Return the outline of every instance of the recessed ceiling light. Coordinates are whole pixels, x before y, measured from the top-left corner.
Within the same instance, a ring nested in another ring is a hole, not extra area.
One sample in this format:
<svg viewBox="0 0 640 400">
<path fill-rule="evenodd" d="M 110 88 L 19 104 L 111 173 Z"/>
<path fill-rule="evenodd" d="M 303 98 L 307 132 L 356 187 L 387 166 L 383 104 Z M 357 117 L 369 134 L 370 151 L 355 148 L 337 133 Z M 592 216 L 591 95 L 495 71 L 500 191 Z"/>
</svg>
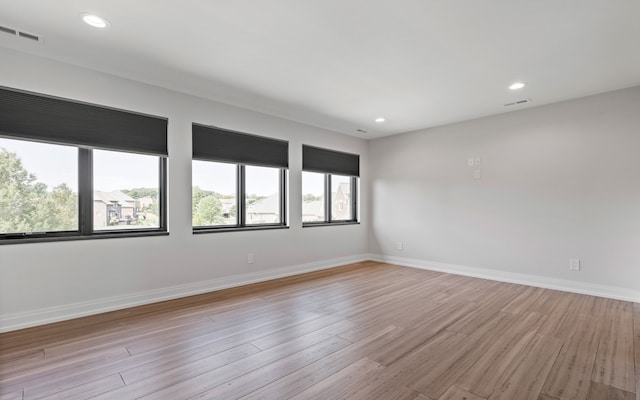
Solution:
<svg viewBox="0 0 640 400">
<path fill-rule="evenodd" d="M 93 14 L 84 13 L 86 14 L 82 14 L 82 20 L 89 25 L 98 28 L 103 29 L 108 27 L 109 26 L 109 22 L 103 18 Z"/>
<path fill-rule="evenodd" d="M 376 119 L 375 122 L 380 123 L 385 122 L 385 118 L 381 117 L 380 117 Z"/>
<path fill-rule="evenodd" d="M 509 86 L 509 89 L 512 90 L 518 90 L 524 88 L 526 85 L 526 83 L 522 82 L 515 82 Z"/>
</svg>

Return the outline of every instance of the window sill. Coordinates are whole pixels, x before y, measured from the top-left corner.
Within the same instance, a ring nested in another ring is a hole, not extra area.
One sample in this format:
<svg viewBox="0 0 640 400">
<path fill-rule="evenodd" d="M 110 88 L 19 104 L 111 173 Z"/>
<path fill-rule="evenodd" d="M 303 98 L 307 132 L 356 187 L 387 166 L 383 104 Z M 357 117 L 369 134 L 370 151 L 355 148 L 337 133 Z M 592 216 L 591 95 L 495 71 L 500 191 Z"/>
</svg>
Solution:
<svg viewBox="0 0 640 400">
<path fill-rule="evenodd" d="M 219 233 L 224 232 L 236 232 L 249 231 L 270 230 L 285 229 L 289 229 L 289 226 L 279 225 L 267 225 L 263 226 L 257 226 L 235 227 L 221 227 L 217 228 L 213 227 L 207 228 L 193 228 L 193 234 Z"/>
<path fill-rule="evenodd" d="M 112 232 L 96 233 L 89 235 L 71 235 L 49 236 L 14 238 L 0 240 L 0 245 L 31 243 L 56 242 L 69 241 L 103 239 L 125 238 L 138 237 L 163 236 L 169 235 L 169 232 L 165 231 L 142 231 L 136 232 L 130 231 L 132 232 L 120 232 L 116 233 Z"/>
<path fill-rule="evenodd" d="M 303 228 L 314 227 L 338 226 L 343 225 L 358 225 L 361 223 L 357 221 L 339 221 L 337 222 L 331 222 L 309 223 L 303 223 L 302 226 Z"/>
</svg>

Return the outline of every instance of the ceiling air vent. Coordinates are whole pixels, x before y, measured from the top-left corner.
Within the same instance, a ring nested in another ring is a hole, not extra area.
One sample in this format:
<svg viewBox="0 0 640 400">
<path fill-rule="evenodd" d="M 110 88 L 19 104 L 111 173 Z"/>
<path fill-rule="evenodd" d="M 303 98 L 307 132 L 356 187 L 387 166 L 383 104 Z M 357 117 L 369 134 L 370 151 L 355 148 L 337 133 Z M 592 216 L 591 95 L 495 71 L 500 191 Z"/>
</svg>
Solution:
<svg viewBox="0 0 640 400">
<path fill-rule="evenodd" d="M 25 39 L 34 42 L 39 43 L 43 41 L 41 36 L 15 29 L 0 25 L 0 32 L 4 34 L 13 36 L 13 37 Z"/>
<path fill-rule="evenodd" d="M 4 26 L 0 26 L 0 32 L 1 32 L 15 36 L 16 34 L 17 36 L 17 31 L 13 29 Z"/>
<path fill-rule="evenodd" d="M 506 107 L 510 106 L 519 105 L 531 102 L 533 100 L 529 98 L 527 99 L 525 99 L 509 103 L 503 105 Z"/>
<path fill-rule="evenodd" d="M 357 129 L 356 131 L 360 133 L 365 134 L 367 133 L 367 131 L 362 129 Z"/>
<path fill-rule="evenodd" d="M 39 42 L 40 40 L 39 36 L 23 32 L 19 32 L 19 36 L 23 38 Z"/>
</svg>

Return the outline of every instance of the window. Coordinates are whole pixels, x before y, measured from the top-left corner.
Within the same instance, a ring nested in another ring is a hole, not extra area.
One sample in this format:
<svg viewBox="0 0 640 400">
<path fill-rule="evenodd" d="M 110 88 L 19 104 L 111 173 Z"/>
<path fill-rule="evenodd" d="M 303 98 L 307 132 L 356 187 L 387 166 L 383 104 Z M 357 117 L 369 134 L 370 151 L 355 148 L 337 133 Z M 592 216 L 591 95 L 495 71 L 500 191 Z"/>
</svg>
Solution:
<svg viewBox="0 0 640 400">
<path fill-rule="evenodd" d="M 211 162 L 194 160 L 192 167 L 192 179 L 193 183 L 192 194 L 192 226 L 234 226 L 238 225 L 237 206 L 237 164 Z"/>
<path fill-rule="evenodd" d="M 166 233 L 166 119 L 153 117 L 4 88 L 0 88 L 0 196 L 0 243 L 8 243 Z"/>
<path fill-rule="evenodd" d="M 302 222 L 325 222 L 325 203 L 324 199 L 325 187 L 325 174 L 303 171 L 302 176 Z"/>
<path fill-rule="evenodd" d="M 357 223 L 357 190 L 359 171 L 359 156 L 340 152 L 303 145 L 302 199 L 302 216 L 303 226 L 323 225 L 335 223 Z"/>
<path fill-rule="evenodd" d="M 78 150 L 72 147 L 0 138 L 0 234 L 20 234 L 24 233 L 78 231 Z"/>
<path fill-rule="evenodd" d="M 101 150 L 93 150 L 93 230 L 114 230 L 160 228 L 159 185 L 159 177 L 158 158 L 154 156 Z"/>
<path fill-rule="evenodd" d="M 193 124 L 192 201 L 192 221 L 194 233 L 249 229 L 274 228 L 286 227 L 285 210 L 285 194 L 286 172 L 288 165 L 288 142 L 197 124 Z"/>
<path fill-rule="evenodd" d="M 245 208 L 247 225 L 280 223 L 281 219 L 281 200 L 282 196 L 280 192 L 280 170 L 272 167 L 245 166 L 245 198 L 246 206 Z"/>
</svg>

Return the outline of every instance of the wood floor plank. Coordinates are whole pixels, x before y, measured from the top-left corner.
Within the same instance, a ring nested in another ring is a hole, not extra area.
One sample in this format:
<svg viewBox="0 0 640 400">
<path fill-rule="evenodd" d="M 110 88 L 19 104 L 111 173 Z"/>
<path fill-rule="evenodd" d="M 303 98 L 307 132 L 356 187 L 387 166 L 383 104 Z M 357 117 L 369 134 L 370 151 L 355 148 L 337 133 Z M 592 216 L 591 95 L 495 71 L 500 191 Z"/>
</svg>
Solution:
<svg viewBox="0 0 640 400">
<path fill-rule="evenodd" d="M 529 312 L 531 308 L 537 303 L 538 303 L 543 296 L 547 291 L 544 289 L 532 287 L 528 287 L 523 290 L 504 307 L 502 311 L 516 314 L 520 314 L 525 312 Z"/>
<path fill-rule="evenodd" d="M 111 391 L 124 386 L 123 382 L 119 375 L 112 375 L 82 384 L 67 390 L 61 391 L 53 394 L 41 396 L 42 395 L 32 395 L 26 387 L 23 400 L 48 399 L 73 400 L 82 400 L 91 398 Z"/>
<path fill-rule="evenodd" d="M 444 394 L 448 388 L 464 377 L 467 372 L 488 350 L 502 339 L 502 332 L 509 330 L 518 320 L 526 317 L 503 312 L 499 312 L 482 325 L 471 335 L 463 335 L 461 341 L 444 354 L 428 355 L 433 361 L 421 365 L 408 373 L 409 387 L 430 397 L 438 398 Z"/>
<path fill-rule="evenodd" d="M 536 335 L 523 351 L 521 355 L 511 364 L 510 369 L 503 377 L 496 387 L 496 389 L 489 398 L 491 400 L 534 400 L 538 399 L 548 375 L 559 352 L 562 346 L 562 341 L 555 338 Z"/>
<path fill-rule="evenodd" d="M 424 343 L 429 339 L 475 309 L 474 305 L 467 303 L 462 305 L 454 304 L 444 304 L 428 315 L 424 322 L 410 329 L 405 329 L 400 338 L 387 346 L 382 347 L 367 356 L 383 365 L 390 365 Z"/>
<path fill-rule="evenodd" d="M 577 399 L 585 399 L 588 393 L 601 331 L 601 321 L 591 317 L 580 315 L 576 322 L 575 328 L 564 344 L 554 364 L 543 388 L 545 394 L 560 400 Z"/>
<path fill-rule="evenodd" d="M 382 365 L 366 357 L 361 359 L 332 375 L 292 397 L 291 400 L 307 400 L 318 399 L 318 400 L 338 398 L 349 392 L 360 380 L 373 373 L 384 368 Z"/>
<path fill-rule="evenodd" d="M 57 374 L 55 378 L 51 378 L 40 380 L 29 386 L 29 391 L 35 394 L 42 395 L 70 389 L 77 386 L 77 382 L 89 381 L 98 376 L 107 376 L 111 374 L 120 373 L 121 377 L 127 374 L 128 380 L 143 379 L 138 376 L 132 375 L 136 370 L 136 366 L 146 366 L 140 369 L 142 375 L 152 376 L 160 373 L 164 369 L 169 369 L 168 365 L 173 362 L 179 365 L 183 365 L 207 358 L 210 366 L 219 365 L 224 365 L 260 351 L 251 345 L 247 344 L 221 352 L 216 348 L 198 348 L 166 357 L 149 357 L 149 352 L 138 360 L 131 359 L 129 364 L 122 361 L 99 368 L 91 369 L 85 371 L 73 369 L 69 375 Z"/>
<path fill-rule="evenodd" d="M 490 400 L 640 399 L 640 304 L 415 269 L 376 262 L 364 262 L 316 272 L 76 319 L 24 330 L 0 334 L 0 400 L 94 397 L 101 400 L 149 398 L 282 399 L 322 398 L 359 400 L 448 400 L 460 398 Z"/>
<path fill-rule="evenodd" d="M 633 308 L 634 330 L 634 343 L 635 365 L 636 392 L 636 400 L 640 400 L 640 303 L 634 303 Z"/>
<path fill-rule="evenodd" d="M 216 324 L 209 332 L 201 332 L 193 337 L 190 333 L 186 333 L 178 340 L 168 340 L 163 337 L 159 337 L 147 338 L 146 341 L 139 341 L 134 349 L 131 345 L 127 345 L 127 349 L 134 357 L 148 352 L 163 351 L 166 353 L 190 347 L 200 346 L 210 343 L 214 343 L 227 338 L 234 337 L 233 341 L 237 344 L 242 344 L 244 338 L 256 339 L 262 336 L 276 332 L 282 329 L 302 323 L 319 316 L 313 316 L 310 314 L 304 314 L 302 319 L 286 315 L 274 317 L 267 317 L 258 319 L 246 324 L 227 326 L 223 325 L 218 327 Z"/>
<path fill-rule="evenodd" d="M 604 322 L 592 377 L 592 381 L 617 388 L 629 392 L 635 392 L 634 344 L 633 321 L 633 312 L 621 311 L 617 308 L 612 308 L 607 310 Z"/>
<path fill-rule="evenodd" d="M 18 390 L 11 393 L 1 394 L 0 395 L 0 400 L 23 400 L 23 390 Z"/>
<path fill-rule="evenodd" d="M 244 344 L 237 347 L 205 357 L 198 353 L 188 356 L 180 354 L 143 364 L 129 369 L 123 370 L 120 374 L 124 382 L 128 385 L 148 379 L 153 379 L 154 377 L 167 371 L 171 371 L 187 365 L 189 369 L 196 370 L 199 365 L 206 365 L 206 369 L 210 368 L 214 369 L 219 366 L 223 366 L 260 352 L 260 350 L 251 344 Z"/>
<path fill-rule="evenodd" d="M 572 293 L 557 292 L 554 294 L 558 299 L 556 305 L 549 315 L 539 332 L 546 336 L 552 336 L 563 340 L 572 334 L 574 328 L 577 322 L 579 314 L 578 312 L 572 311 L 580 306 L 582 297 Z M 592 318 L 598 318 L 593 316 L 588 316 Z"/>
<path fill-rule="evenodd" d="M 452 385 L 439 399 L 440 400 L 487 400 L 475 394 L 467 391 L 463 389 L 456 385 Z"/>
<path fill-rule="evenodd" d="M 635 393 L 628 392 L 623 390 L 599 383 L 595 382 L 591 382 L 590 388 L 587 400 L 635 400 L 636 396 Z"/>
<path fill-rule="evenodd" d="M 0 353 L 0 377 L 4 367 L 8 366 L 10 363 L 12 368 L 15 368 L 15 366 L 35 360 L 42 360 L 44 357 L 44 349 L 28 349 L 24 351 L 14 353 L 4 352 Z"/>
<path fill-rule="evenodd" d="M 582 301 L 579 306 L 577 310 L 578 313 L 593 317 L 600 318 L 604 317 L 606 312 L 607 307 L 608 299 L 600 297 L 592 296 L 588 296 L 584 295 L 586 296 L 582 296 Z"/>
<path fill-rule="evenodd" d="M 536 312 L 541 314 L 548 315 L 552 312 L 559 302 L 560 300 L 559 292 L 553 290 L 547 289 L 543 289 L 541 295 L 534 301 L 529 304 L 525 312 Z"/>
<path fill-rule="evenodd" d="M 250 342 L 255 346 L 262 350 L 268 349 L 303 335 L 320 329 L 327 328 L 335 332 L 354 327 L 356 324 L 350 321 L 340 318 L 342 317 L 329 315 L 291 326 L 261 337 Z"/>
<path fill-rule="evenodd" d="M 267 400 L 275 398 L 288 398 L 294 396 L 352 364 L 379 347 L 388 345 L 397 338 L 400 330 L 391 326 L 382 329 L 370 336 L 352 344 L 314 363 L 304 367 L 256 390 L 241 399 L 246 400 Z"/>
<path fill-rule="evenodd" d="M 392 365 L 387 367 L 378 374 L 364 380 L 352 390 L 347 398 L 354 400 L 369 400 L 390 389 L 394 391 L 415 381 L 413 374 L 422 375 L 435 370 L 445 364 L 450 365 L 455 363 L 460 356 L 458 352 L 464 345 L 466 336 L 455 332 L 443 331 L 431 339 L 418 349 Z M 412 387 L 408 387 L 417 392 L 423 392 Z M 440 396 L 428 396 L 434 398 Z"/>
<path fill-rule="evenodd" d="M 211 337 L 213 334 L 217 338 L 224 337 L 225 333 L 229 333 L 258 328 L 262 329 L 263 325 L 269 325 L 275 328 L 285 327 L 298 324 L 316 318 L 320 317 L 320 315 L 305 312 L 300 315 L 294 316 L 283 314 L 276 316 L 267 316 L 262 318 L 258 321 L 253 321 L 245 324 L 241 327 L 227 327 L 223 324 L 219 325 L 212 321 L 210 325 L 201 326 L 193 329 L 168 332 L 154 336 L 151 340 L 147 337 L 132 341 L 126 344 L 127 349 L 131 355 L 138 355 L 150 351 L 165 347 L 176 343 L 181 344 L 183 338 L 187 338 L 190 340 L 197 340 L 201 336 Z"/>
<path fill-rule="evenodd" d="M 529 313 L 514 321 L 513 325 L 500 332 L 501 338 L 493 343 L 472 366 L 465 373 L 458 382 L 461 387 L 484 398 L 490 396 L 500 379 L 517 359 L 521 352 L 533 339 L 539 327 L 544 320 L 544 316 L 536 313 Z"/>
<path fill-rule="evenodd" d="M 255 355 L 254 360 L 244 368 L 240 368 L 236 365 L 231 364 L 218 369 L 184 379 L 170 386 L 139 398 L 150 400 L 154 399 L 197 398 L 217 399 L 222 398 L 240 397 L 253 391 L 328 355 L 351 344 L 343 339 L 333 337 L 313 345 L 301 351 L 290 352 L 285 355 L 283 351 L 276 351 L 277 347 Z M 267 358 L 266 352 L 271 352 L 272 357 Z M 279 358 L 273 360 L 273 355 Z"/>
<path fill-rule="evenodd" d="M 395 386 L 383 391 L 371 398 L 371 400 L 435 400 L 424 395 L 414 391 L 406 387 L 395 387 Z M 340 400 L 347 400 L 347 398 L 343 398 L 345 399 Z"/>
<path fill-rule="evenodd" d="M 70 354 L 64 358 L 56 358 L 51 362 L 45 357 L 40 364 L 35 365 L 30 369 L 17 368 L 7 379 L 0 381 L 0 392 L 6 390 L 12 390 L 28 386 L 32 392 L 36 388 L 57 387 L 61 380 L 73 381 L 72 386 L 77 385 L 74 371 L 90 371 L 96 368 L 116 362 L 129 360 L 129 355 L 123 347 L 117 346 L 113 348 L 105 348 L 94 352 L 88 351 L 82 351 L 77 356 Z M 94 374 L 89 376 L 89 378 L 95 378 Z M 111 371 L 111 375 L 119 371 Z"/>
<path fill-rule="evenodd" d="M 234 348 L 276 330 L 277 326 L 273 327 L 273 330 L 257 329 L 247 331 L 236 326 L 239 331 L 231 331 L 221 335 L 221 331 L 217 331 L 215 338 L 205 338 L 201 336 L 197 340 L 185 339 L 152 352 L 147 352 L 142 355 L 107 363 L 103 358 L 96 363 L 77 363 L 68 365 L 64 368 L 51 371 L 51 367 L 55 367 L 56 363 L 47 363 L 42 371 L 34 370 L 28 379 L 44 392 L 53 385 L 61 385 L 61 381 L 81 380 L 101 374 L 106 375 L 123 371 L 128 371 L 140 366 L 143 371 L 148 369 L 150 364 L 156 370 L 169 363 L 177 363 L 181 365 L 201 359 L 214 356 L 219 353 L 224 352 L 239 354 Z M 329 338 L 333 333 L 322 330 L 315 333 Z M 26 379 L 15 382 L 16 386 L 21 386 Z M 42 379 L 41 375 L 45 375 L 46 381 L 41 383 Z M 223 353 L 220 357 L 227 357 Z"/>
<path fill-rule="evenodd" d="M 487 316 L 494 315 L 498 313 L 503 308 L 514 298 L 519 294 L 511 288 L 508 289 L 502 290 L 485 291 L 485 294 L 479 303 L 479 307 L 476 312 L 471 313 L 464 317 L 448 328 L 449 329 L 456 332 L 466 334 L 471 334 L 477 330 L 488 321 Z"/>
<path fill-rule="evenodd" d="M 371 394 L 368 400 L 435 400 L 417 392 L 405 386 L 399 385 L 387 385 L 385 386 L 381 386 L 377 392 Z M 352 400 L 353 398 L 351 392 L 348 394 L 335 399 L 341 400 Z"/>
<path fill-rule="evenodd" d="M 201 392 L 254 370 L 270 364 L 295 353 L 306 350 L 311 351 L 315 348 L 324 346 L 334 342 L 333 337 L 313 332 L 286 343 L 257 353 L 230 363 L 216 362 L 217 358 L 199 360 L 160 372 L 145 379 L 129 384 L 125 387 L 115 391 L 104 397 L 104 399 L 116 398 L 138 398 L 172 387 L 183 386 L 192 379 L 199 377 L 213 376 L 199 392 L 193 392 L 192 396 Z M 342 343 L 349 344 L 341 339 Z"/>
</svg>

